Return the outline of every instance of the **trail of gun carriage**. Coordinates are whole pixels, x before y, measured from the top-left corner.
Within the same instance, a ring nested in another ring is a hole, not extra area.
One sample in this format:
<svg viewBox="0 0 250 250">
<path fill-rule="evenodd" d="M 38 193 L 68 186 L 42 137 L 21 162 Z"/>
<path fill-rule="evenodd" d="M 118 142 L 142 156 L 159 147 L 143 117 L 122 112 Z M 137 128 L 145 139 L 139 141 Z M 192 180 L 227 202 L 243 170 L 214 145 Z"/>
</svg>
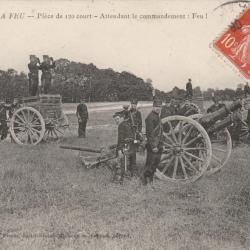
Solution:
<svg viewBox="0 0 250 250">
<path fill-rule="evenodd" d="M 144 80 L 128 72 L 117 73 L 111 69 L 101 70 L 91 64 L 76 63 L 63 59 L 56 60 L 46 55 L 42 64 L 36 56 L 31 55 L 28 75 L 11 70 L 0 72 L 0 115 L 0 153 L 1 157 L 0 178 L 0 249 L 238 249 L 250 249 L 250 185 L 249 152 L 250 90 L 248 85 L 238 85 L 236 90 L 230 89 L 221 90 L 209 89 L 202 91 L 199 86 L 192 86 L 191 79 L 186 83 L 179 85 L 187 89 L 175 87 L 170 93 L 154 89 L 151 79 Z M 159 120 L 152 130 L 150 121 L 152 112 Z M 140 111 L 139 122 L 133 112 Z M 132 133 L 125 137 L 123 128 Z M 85 118 L 81 117 L 81 110 L 84 106 Z"/>
</svg>

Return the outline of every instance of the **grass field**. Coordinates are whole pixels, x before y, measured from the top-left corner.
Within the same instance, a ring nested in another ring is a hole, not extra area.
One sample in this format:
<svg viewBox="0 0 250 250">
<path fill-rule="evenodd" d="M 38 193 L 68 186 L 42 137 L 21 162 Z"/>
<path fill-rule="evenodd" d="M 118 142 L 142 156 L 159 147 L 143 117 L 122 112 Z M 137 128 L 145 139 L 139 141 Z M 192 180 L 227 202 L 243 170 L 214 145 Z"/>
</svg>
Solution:
<svg viewBox="0 0 250 250">
<path fill-rule="evenodd" d="M 241 145 L 233 150 L 229 163 L 218 173 L 209 177 L 204 177 L 195 183 L 183 186 L 155 180 L 153 188 L 141 186 L 137 178 L 126 179 L 124 185 L 117 185 L 110 182 L 110 172 L 104 168 L 88 170 L 78 165 L 76 152 L 60 149 L 57 143 L 41 144 L 37 146 L 22 147 L 7 141 L 0 144 L 0 249 L 42 249 L 102 249 L 107 250 L 125 249 L 129 250 L 138 249 L 156 250 L 160 249 L 197 250 L 235 250 L 250 249 L 250 148 L 246 145 Z M 116 133 L 112 118 L 113 111 L 102 111 L 91 113 L 86 139 L 77 139 L 76 134 L 76 127 L 72 126 L 61 143 L 99 148 L 116 142 Z M 73 125 L 76 121 L 75 117 L 71 115 L 70 120 Z M 150 111 L 147 107 L 143 112 L 144 117 Z M 139 168 L 144 163 L 140 161 Z"/>
</svg>

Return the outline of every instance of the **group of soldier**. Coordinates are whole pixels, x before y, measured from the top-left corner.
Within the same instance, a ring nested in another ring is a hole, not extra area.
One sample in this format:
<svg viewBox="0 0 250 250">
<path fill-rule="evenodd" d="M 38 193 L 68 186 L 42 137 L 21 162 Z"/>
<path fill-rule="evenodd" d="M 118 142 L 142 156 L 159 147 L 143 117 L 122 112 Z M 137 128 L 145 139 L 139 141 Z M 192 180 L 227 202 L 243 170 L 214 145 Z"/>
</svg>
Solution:
<svg viewBox="0 0 250 250">
<path fill-rule="evenodd" d="M 52 57 L 50 57 L 47 55 L 43 55 L 43 62 L 41 63 L 39 58 L 34 55 L 30 55 L 30 63 L 28 64 L 29 74 L 28 72 L 29 82 L 29 95 L 31 96 L 35 96 L 38 94 L 39 80 L 39 70 L 43 71 L 42 72 L 41 79 L 41 93 L 44 94 L 48 94 L 50 90 L 51 86 L 52 78 L 52 74 L 51 70 L 55 67 L 55 63 Z"/>
</svg>

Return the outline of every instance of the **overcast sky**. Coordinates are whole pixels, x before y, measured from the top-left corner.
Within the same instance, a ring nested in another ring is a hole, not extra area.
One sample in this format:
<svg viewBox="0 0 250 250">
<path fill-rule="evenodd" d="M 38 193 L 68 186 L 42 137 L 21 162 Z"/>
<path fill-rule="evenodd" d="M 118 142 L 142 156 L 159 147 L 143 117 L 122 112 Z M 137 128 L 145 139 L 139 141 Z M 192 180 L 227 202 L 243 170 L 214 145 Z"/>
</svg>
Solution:
<svg viewBox="0 0 250 250">
<path fill-rule="evenodd" d="M 210 47 L 210 43 L 222 32 L 239 13 L 243 9 L 236 4 L 214 10 L 222 1 L 195 1 L 191 0 L 181 1 L 140 1 L 54 1 L 50 2 L 40 1 L 26 1 L 0 2 L 0 18 L 5 12 L 6 18 L 0 20 L 1 33 L 0 69 L 13 68 L 27 73 L 27 65 L 30 54 L 35 54 L 41 58 L 43 54 L 48 54 L 56 59 L 63 58 L 88 64 L 93 63 L 99 68 L 112 68 L 117 71 L 128 71 L 144 79 L 151 78 L 155 87 L 168 92 L 174 85 L 184 89 L 188 78 L 192 78 L 194 86 L 201 86 L 203 90 L 209 87 L 217 87 L 221 88 L 228 87 L 235 88 L 238 83 L 245 83 L 245 81 L 228 62 L 223 61 Z M 130 19 L 102 19 L 98 18 L 69 20 L 63 19 L 36 19 L 38 12 L 56 16 L 57 13 L 66 14 L 91 14 L 99 17 L 102 13 L 107 14 L 130 14 L 134 13 L 139 15 L 150 14 L 189 15 L 189 19 L 164 19 L 160 20 Z M 20 20 L 9 19 L 10 12 L 25 12 L 25 18 Z M 198 13 L 203 15 L 204 19 L 192 19 L 192 13 Z"/>
</svg>

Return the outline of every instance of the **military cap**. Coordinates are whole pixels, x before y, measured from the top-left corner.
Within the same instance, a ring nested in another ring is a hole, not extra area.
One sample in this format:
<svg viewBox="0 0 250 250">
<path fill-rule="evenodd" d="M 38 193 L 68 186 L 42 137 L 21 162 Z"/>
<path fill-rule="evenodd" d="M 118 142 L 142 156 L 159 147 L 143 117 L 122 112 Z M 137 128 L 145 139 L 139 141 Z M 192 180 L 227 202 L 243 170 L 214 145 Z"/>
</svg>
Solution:
<svg viewBox="0 0 250 250">
<path fill-rule="evenodd" d="M 138 104 L 138 100 L 134 98 L 135 99 L 131 99 L 130 103 L 131 101 L 131 104 L 133 104 L 137 105 Z"/>
<path fill-rule="evenodd" d="M 153 102 L 153 107 L 161 107 L 162 105 L 162 101 L 160 99 L 156 98 Z"/>
<path fill-rule="evenodd" d="M 47 55 L 43 55 L 44 60 L 45 58 L 49 58 L 49 56 Z"/>
</svg>

